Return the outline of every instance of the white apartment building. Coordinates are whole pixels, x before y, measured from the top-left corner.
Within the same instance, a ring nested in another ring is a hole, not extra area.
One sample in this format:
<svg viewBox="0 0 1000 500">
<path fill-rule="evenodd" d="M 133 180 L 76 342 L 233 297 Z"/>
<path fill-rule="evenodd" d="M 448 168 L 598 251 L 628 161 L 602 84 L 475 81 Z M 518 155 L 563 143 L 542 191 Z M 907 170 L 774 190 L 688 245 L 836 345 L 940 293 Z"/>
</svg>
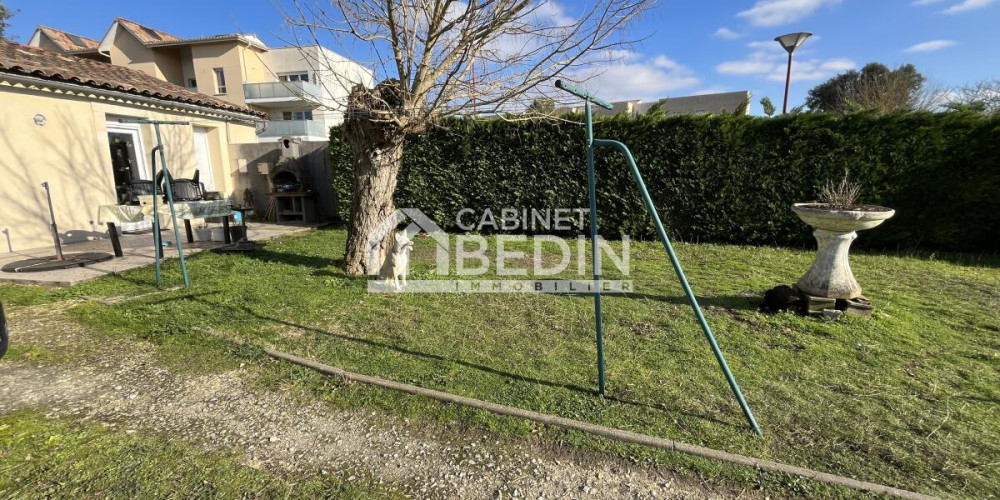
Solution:
<svg viewBox="0 0 1000 500">
<path fill-rule="evenodd" d="M 692 114 L 734 113 L 739 112 L 749 115 L 749 104 L 751 96 L 749 91 L 705 94 L 690 96 L 666 98 L 650 102 L 643 102 L 638 99 L 612 102 L 613 109 L 609 110 L 596 106 L 592 106 L 592 113 L 596 116 L 611 116 L 623 113 L 628 116 L 634 117 L 648 113 L 654 105 L 659 104 L 662 111 L 669 116 L 675 115 Z M 556 108 L 555 114 L 583 113 L 583 105 Z"/>
<path fill-rule="evenodd" d="M 329 128 L 343 121 L 344 107 L 351 85 L 361 83 L 370 87 L 374 85 L 374 76 L 370 70 L 322 46 L 272 48 L 259 54 L 266 70 L 266 81 L 243 84 L 246 104 L 265 112 L 269 118 L 259 136 L 265 138 L 288 136 L 300 137 L 306 140 L 328 140 Z"/>
</svg>

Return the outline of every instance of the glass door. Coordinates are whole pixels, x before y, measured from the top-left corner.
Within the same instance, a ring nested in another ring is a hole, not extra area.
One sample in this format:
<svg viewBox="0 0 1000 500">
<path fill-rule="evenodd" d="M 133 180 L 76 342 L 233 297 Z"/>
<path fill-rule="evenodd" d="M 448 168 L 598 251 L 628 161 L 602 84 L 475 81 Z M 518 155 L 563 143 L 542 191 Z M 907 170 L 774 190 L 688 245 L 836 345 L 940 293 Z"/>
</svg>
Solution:
<svg viewBox="0 0 1000 500">
<path fill-rule="evenodd" d="M 111 159 L 117 202 L 121 204 L 131 203 L 132 199 L 131 193 L 133 181 L 151 180 L 151 174 L 147 169 L 145 161 L 145 155 L 138 126 L 109 122 L 107 128 Z M 151 228 L 151 223 L 145 221 L 138 223 L 125 223 L 121 225 L 123 231 L 137 231 Z"/>
<path fill-rule="evenodd" d="M 193 130 L 194 143 L 200 174 L 200 181 L 204 186 L 206 192 L 213 192 L 217 190 L 215 184 L 214 172 L 212 167 L 209 140 L 208 139 L 208 132 L 206 128 L 195 127 Z"/>
</svg>

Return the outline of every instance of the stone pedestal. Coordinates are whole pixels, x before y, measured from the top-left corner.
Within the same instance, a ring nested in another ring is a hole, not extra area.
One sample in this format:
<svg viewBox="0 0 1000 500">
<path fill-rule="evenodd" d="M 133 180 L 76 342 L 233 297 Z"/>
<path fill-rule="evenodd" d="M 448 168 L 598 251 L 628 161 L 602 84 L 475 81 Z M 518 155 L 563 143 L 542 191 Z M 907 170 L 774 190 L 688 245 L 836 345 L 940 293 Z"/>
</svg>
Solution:
<svg viewBox="0 0 1000 500">
<path fill-rule="evenodd" d="M 830 298 L 851 299 L 861 296 L 862 290 L 851 270 L 848 257 L 851 244 L 858 234 L 854 231 L 846 232 L 829 231 L 822 229 L 816 229 L 813 234 L 818 243 L 818 251 L 817 256 L 811 267 L 795 285 L 798 289 L 810 295 Z"/>
<path fill-rule="evenodd" d="M 796 204 L 791 208 L 801 219 L 815 229 L 813 234 L 818 243 L 817 257 L 805 275 L 797 282 L 796 287 L 801 293 L 817 298 L 850 300 L 861 297 L 862 290 L 851 270 L 848 257 L 851 244 L 857 237 L 857 231 L 874 228 L 893 216 L 895 212 L 888 208 L 872 206 L 857 207 L 857 209 L 836 209 L 817 204 Z"/>
</svg>

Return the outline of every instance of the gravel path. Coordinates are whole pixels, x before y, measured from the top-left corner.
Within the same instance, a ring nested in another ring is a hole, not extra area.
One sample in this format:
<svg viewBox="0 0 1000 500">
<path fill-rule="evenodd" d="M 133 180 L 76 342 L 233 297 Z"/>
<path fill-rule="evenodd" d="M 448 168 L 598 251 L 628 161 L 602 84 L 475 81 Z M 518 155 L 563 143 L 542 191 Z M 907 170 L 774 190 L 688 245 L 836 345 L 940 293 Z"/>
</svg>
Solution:
<svg viewBox="0 0 1000 500">
<path fill-rule="evenodd" d="M 105 423 L 130 432 L 154 432 L 186 440 L 204 448 L 237 451 L 250 466 L 295 473 L 335 473 L 372 477 L 416 498 L 511 498 L 544 499 L 648 498 L 691 499 L 756 498 L 757 494 L 741 493 L 726 486 L 699 483 L 690 477 L 677 477 L 668 471 L 644 467 L 598 453 L 525 442 L 498 442 L 483 433 L 454 433 L 378 413 L 339 410 L 317 403 L 309 405 L 282 391 L 262 391 L 251 382 L 257 367 L 246 367 L 224 373 L 198 376 L 174 374 L 156 361 L 154 348 L 146 343 L 115 340 L 92 334 L 69 320 L 56 308 L 45 306 L 10 310 L 12 342 L 40 346 L 58 354 L 76 353 L 68 359 L 46 364 L 5 360 L 0 363 L 0 414 L 26 408 L 40 409 L 50 416 Z"/>
</svg>

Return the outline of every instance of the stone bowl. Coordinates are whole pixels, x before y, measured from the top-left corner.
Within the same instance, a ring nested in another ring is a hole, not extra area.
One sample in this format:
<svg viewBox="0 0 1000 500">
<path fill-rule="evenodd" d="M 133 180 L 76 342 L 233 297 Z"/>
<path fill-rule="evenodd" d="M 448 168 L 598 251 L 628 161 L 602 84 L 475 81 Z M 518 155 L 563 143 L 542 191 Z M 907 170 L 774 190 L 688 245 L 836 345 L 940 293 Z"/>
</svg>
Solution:
<svg viewBox="0 0 1000 500">
<path fill-rule="evenodd" d="M 895 210 L 889 208 L 877 206 L 863 206 L 856 210 L 843 210 L 824 208 L 820 205 L 815 203 L 797 203 L 792 206 L 792 210 L 806 223 L 814 228 L 834 232 L 841 232 L 845 233 L 870 229 L 878 226 L 895 214 Z"/>
</svg>

